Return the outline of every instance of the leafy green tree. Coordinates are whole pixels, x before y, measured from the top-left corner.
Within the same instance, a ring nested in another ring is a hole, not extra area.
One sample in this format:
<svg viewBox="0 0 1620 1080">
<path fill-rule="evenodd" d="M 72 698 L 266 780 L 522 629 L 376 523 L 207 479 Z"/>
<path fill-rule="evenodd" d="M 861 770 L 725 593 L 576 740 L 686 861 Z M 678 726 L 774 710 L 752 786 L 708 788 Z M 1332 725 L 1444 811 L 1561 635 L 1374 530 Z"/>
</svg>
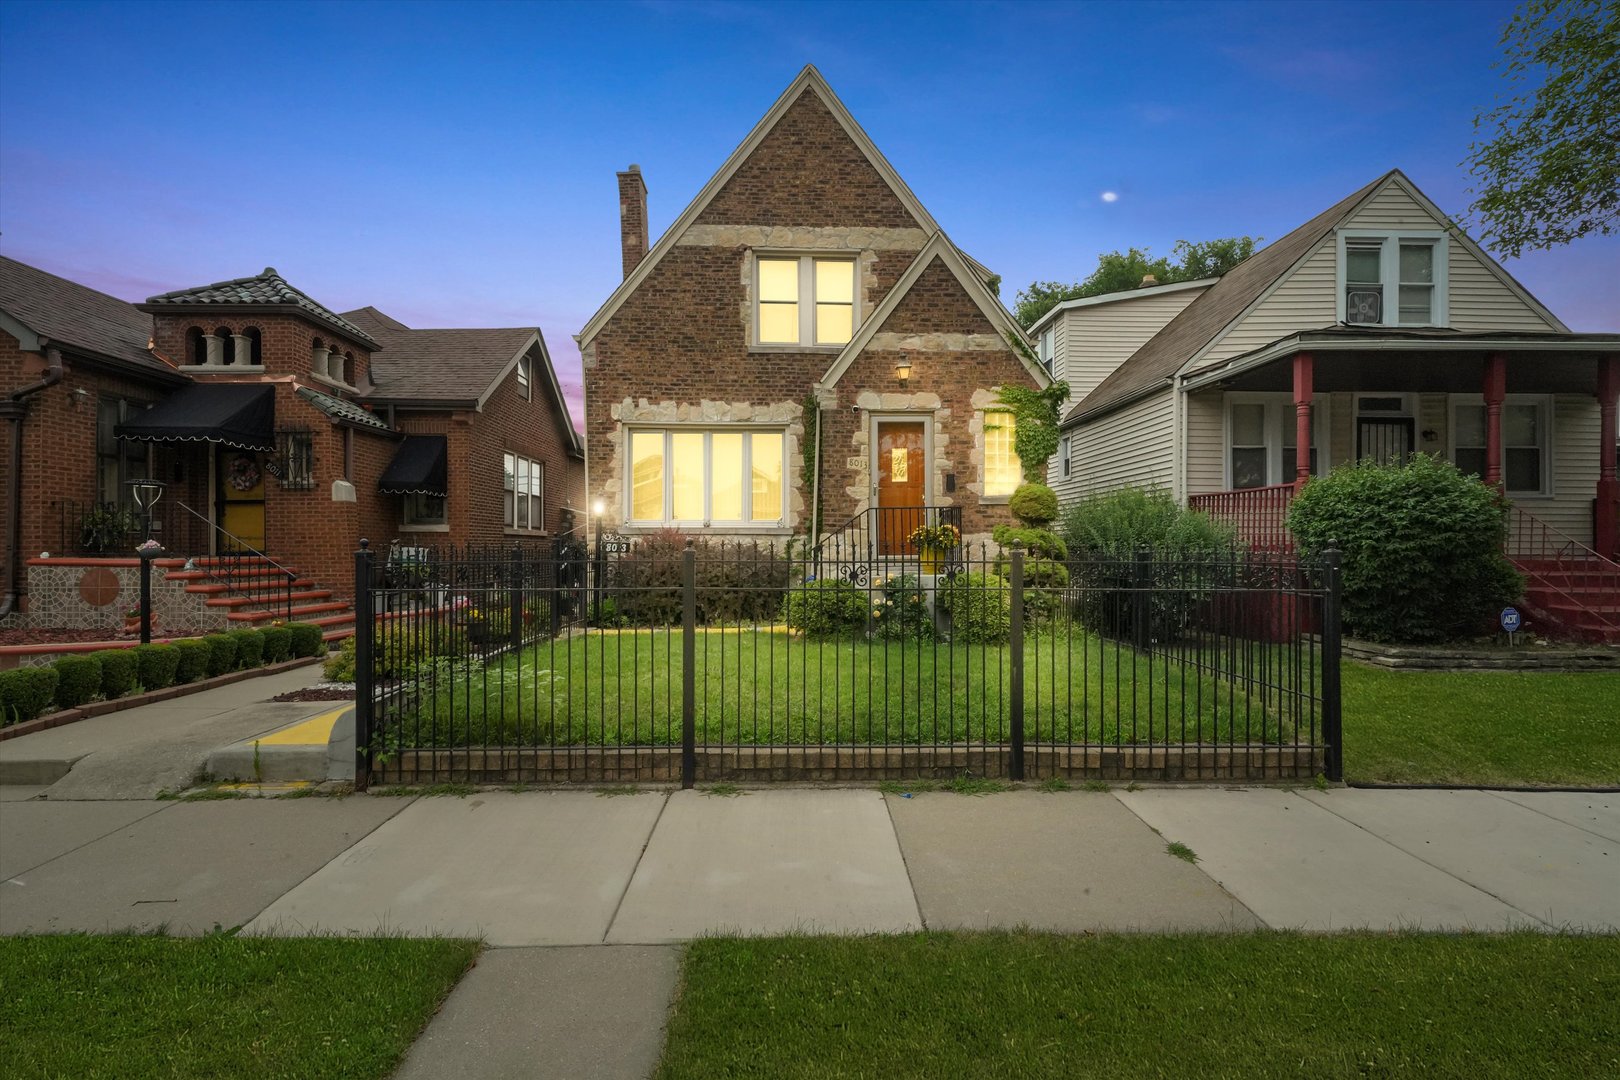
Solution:
<svg viewBox="0 0 1620 1080">
<path fill-rule="evenodd" d="M 1501 40 L 1506 54 L 1500 66 L 1512 98 L 1474 118 L 1475 135 L 1489 138 L 1473 143 L 1466 164 L 1475 183 L 1476 200 L 1471 206 L 1482 240 L 1512 258 L 1529 249 L 1547 249 L 1592 233 L 1608 235 L 1620 226 L 1620 0 L 1527 0 L 1506 27 Z"/>
<path fill-rule="evenodd" d="M 1145 276 L 1150 274 L 1161 284 L 1221 276 L 1252 255 L 1261 239 L 1254 237 L 1232 237 L 1200 242 L 1177 241 L 1169 257 L 1155 257 L 1146 249 L 1132 248 L 1125 252 L 1114 251 L 1099 256 L 1097 268 L 1083 281 L 1071 284 L 1037 281 L 1017 293 L 1014 315 L 1024 327 L 1031 326 L 1056 305 L 1067 300 L 1131 290 L 1138 287 Z"/>
</svg>

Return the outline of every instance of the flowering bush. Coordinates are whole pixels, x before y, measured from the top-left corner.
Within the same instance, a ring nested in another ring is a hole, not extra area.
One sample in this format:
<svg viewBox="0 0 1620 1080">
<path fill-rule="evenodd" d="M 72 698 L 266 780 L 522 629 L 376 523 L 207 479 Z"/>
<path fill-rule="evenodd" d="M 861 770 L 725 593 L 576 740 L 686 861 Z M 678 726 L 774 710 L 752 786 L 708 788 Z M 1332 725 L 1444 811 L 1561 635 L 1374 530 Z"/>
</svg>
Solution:
<svg viewBox="0 0 1620 1080">
<path fill-rule="evenodd" d="M 960 544 L 961 538 L 959 530 L 953 525 L 945 523 L 931 526 L 923 525 L 913 530 L 907 537 L 908 542 L 920 551 L 944 554 L 952 550 Z"/>
<path fill-rule="evenodd" d="M 920 579 L 913 575 L 903 575 L 886 580 L 882 586 L 882 601 L 873 608 L 873 618 L 878 636 L 892 640 L 932 640 L 934 636 L 934 624 Z"/>
</svg>

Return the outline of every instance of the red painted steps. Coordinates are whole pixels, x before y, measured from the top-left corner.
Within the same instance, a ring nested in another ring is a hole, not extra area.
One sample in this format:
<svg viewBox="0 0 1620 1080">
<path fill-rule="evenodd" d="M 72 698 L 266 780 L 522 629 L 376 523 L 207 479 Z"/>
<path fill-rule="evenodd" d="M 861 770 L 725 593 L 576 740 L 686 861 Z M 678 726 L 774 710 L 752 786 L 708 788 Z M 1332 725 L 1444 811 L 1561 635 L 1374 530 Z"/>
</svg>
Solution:
<svg viewBox="0 0 1620 1080">
<path fill-rule="evenodd" d="M 322 627 L 323 638 L 331 644 L 353 635 L 353 605 L 313 579 L 298 573 L 296 567 L 276 564 L 270 559 L 209 557 L 192 559 L 188 570 L 185 563 L 174 562 L 164 578 L 181 583 L 187 593 L 205 597 L 204 603 L 209 609 L 224 610 L 229 624 L 235 627 L 257 627 L 284 620 L 310 623 Z M 288 573 L 295 575 L 290 583 L 286 582 Z"/>
<path fill-rule="evenodd" d="M 1620 645 L 1620 567 L 1594 559 L 1576 563 L 1547 560 L 1514 560 L 1515 566 L 1526 576 L 1525 605 L 1532 615 L 1565 635 L 1592 641 Z"/>
</svg>

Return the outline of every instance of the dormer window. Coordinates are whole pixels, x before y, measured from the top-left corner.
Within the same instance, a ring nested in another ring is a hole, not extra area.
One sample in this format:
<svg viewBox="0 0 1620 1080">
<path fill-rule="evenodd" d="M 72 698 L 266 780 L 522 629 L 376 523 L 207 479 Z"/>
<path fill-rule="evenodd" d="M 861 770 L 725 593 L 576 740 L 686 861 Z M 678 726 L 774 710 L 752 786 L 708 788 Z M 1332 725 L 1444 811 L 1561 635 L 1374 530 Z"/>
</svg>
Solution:
<svg viewBox="0 0 1620 1080">
<path fill-rule="evenodd" d="M 850 341 L 857 318 L 855 299 L 855 260 L 845 257 L 803 256 L 761 256 L 756 259 L 754 327 L 755 345 L 842 346 Z"/>
<path fill-rule="evenodd" d="M 1446 239 L 1440 233 L 1345 233 L 1339 237 L 1340 323 L 1392 326 L 1442 326 L 1447 324 L 1446 271 Z"/>
</svg>

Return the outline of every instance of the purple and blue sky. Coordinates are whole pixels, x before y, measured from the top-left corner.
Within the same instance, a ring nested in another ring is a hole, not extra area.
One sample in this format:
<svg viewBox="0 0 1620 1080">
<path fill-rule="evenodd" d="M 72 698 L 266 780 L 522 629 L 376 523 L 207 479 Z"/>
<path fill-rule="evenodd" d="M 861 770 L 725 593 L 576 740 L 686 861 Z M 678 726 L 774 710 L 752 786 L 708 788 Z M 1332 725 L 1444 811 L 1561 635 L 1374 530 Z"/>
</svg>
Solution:
<svg viewBox="0 0 1620 1080">
<path fill-rule="evenodd" d="M 1006 300 L 1030 280 L 1079 280 L 1103 251 L 1243 234 L 1274 239 L 1390 167 L 1401 167 L 1443 208 L 1460 216 L 1469 204 L 1464 159 L 1475 113 L 1500 93 L 1498 36 L 1514 5 L 1496 0 L 1440 3 L 822 4 L 776 3 L 33 3 L 0 3 L 0 252 L 127 299 L 277 268 L 293 283 L 338 311 L 371 303 L 413 326 L 540 325 L 577 414 L 581 379 L 573 336 L 620 280 L 615 171 L 639 162 L 648 180 L 654 236 L 675 218 L 805 62 L 813 62 L 957 244 L 1003 275 Z M 1575 330 L 1620 330 L 1620 237 L 1593 238 L 1508 263 L 1510 270 Z"/>
</svg>

